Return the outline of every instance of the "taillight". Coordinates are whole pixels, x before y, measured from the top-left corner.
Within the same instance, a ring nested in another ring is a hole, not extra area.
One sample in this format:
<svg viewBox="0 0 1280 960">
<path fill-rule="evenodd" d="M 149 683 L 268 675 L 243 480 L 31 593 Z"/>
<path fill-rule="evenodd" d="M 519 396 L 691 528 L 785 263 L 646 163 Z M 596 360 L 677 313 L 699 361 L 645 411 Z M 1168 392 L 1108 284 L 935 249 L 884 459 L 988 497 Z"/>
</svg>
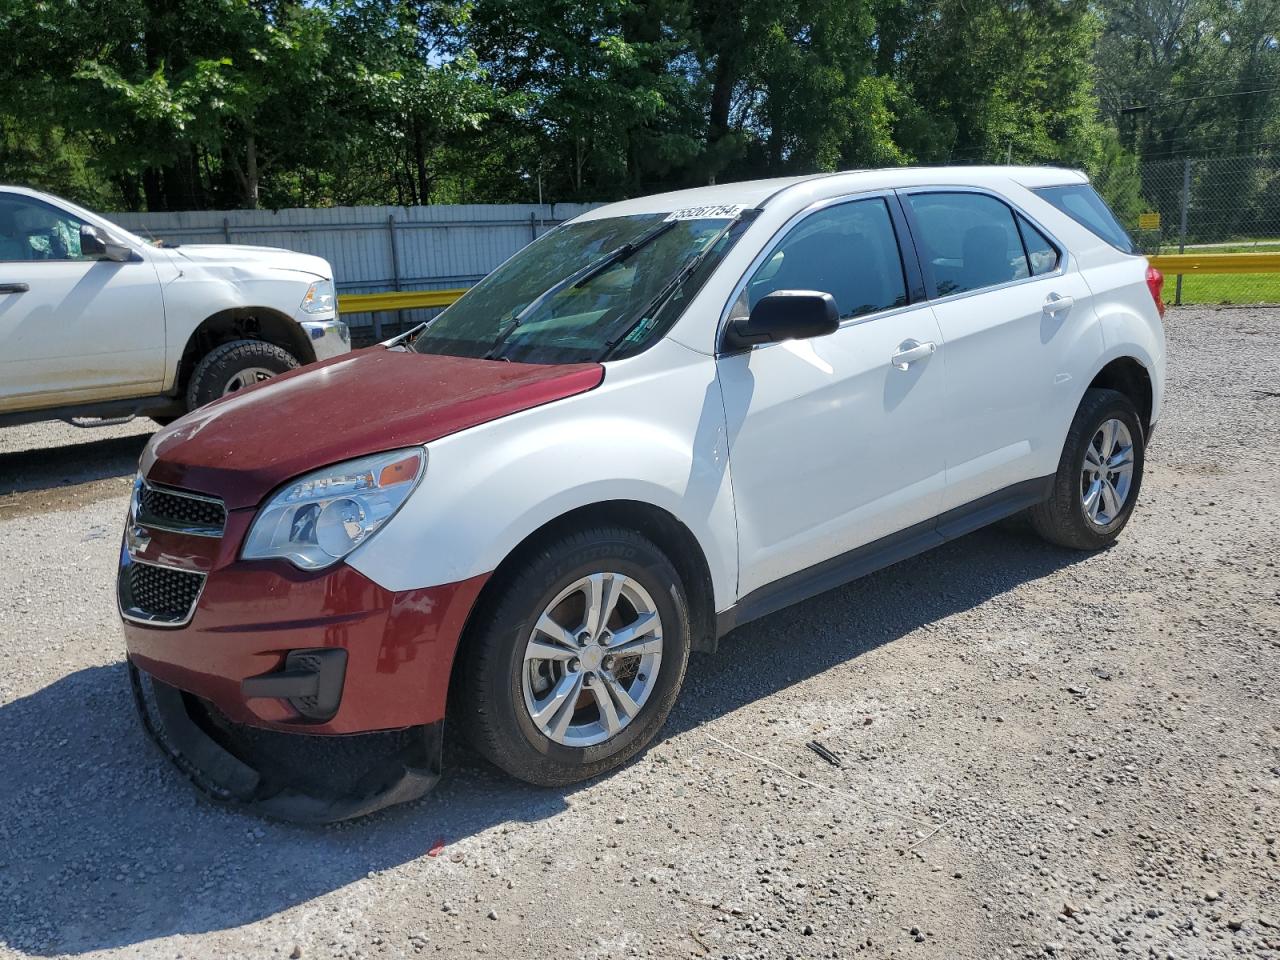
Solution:
<svg viewBox="0 0 1280 960">
<path fill-rule="evenodd" d="M 1146 272 L 1146 282 L 1157 308 L 1160 317 L 1164 317 L 1165 305 L 1162 295 L 1162 291 L 1164 280 L 1163 274 L 1157 268 L 1149 265 Z"/>
</svg>

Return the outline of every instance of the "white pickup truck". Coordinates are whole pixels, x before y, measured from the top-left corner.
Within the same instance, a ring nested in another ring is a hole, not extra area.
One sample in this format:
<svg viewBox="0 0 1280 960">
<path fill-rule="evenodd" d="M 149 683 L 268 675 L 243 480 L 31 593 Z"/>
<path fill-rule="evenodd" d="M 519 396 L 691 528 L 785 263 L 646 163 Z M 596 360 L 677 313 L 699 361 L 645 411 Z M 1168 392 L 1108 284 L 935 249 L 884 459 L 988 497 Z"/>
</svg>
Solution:
<svg viewBox="0 0 1280 960">
<path fill-rule="evenodd" d="M 83 424 L 146 414 L 163 423 L 203 404 L 294 367 L 349 351 L 350 339 L 346 324 L 339 320 L 331 267 L 323 258 L 274 248 L 227 245 L 159 246 L 71 203 L 30 189 L 0 186 L 0 426 L 55 418 Z"/>
</svg>

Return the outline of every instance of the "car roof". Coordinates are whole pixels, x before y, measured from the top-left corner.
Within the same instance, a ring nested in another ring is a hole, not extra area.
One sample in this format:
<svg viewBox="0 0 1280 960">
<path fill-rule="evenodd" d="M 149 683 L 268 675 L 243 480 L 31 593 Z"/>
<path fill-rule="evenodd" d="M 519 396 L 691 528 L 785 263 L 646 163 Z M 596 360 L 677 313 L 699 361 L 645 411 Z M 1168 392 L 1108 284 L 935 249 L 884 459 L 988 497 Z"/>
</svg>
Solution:
<svg viewBox="0 0 1280 960">
<path fill-rule="evenodd" d="M 0 183 L 0 191 L 10 192 L 42 198 L 50 195 L 36 189 L 30 187 Z"/>
<path fill-rule="evenodd" d="M 865 191 L 935 185 L 965 186 L 999 188 L 1013 183 L 1028 188 L 1087 182 L 1087 176 L 1079 170 L 1041 166 L 941 166 L 937 167 L 904 167 L 847 171 L 712 185 L 630 199 L 598 207 L 576 218 L 581 221 L 623 216 L 670 212 L 674 210 L 709 205 L 737 205 L 753 209 L 800 194 L 812 199 Z"/>
</svg>

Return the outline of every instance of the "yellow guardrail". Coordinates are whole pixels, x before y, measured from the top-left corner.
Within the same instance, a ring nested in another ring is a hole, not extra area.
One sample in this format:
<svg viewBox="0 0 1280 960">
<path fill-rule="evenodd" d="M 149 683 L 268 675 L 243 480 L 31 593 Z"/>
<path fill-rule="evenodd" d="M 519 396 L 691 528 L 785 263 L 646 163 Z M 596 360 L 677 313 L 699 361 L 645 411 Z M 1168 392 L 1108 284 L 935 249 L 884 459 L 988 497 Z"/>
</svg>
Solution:
<svg viewBox="0 0 1280 960">
<path fill-rule="evenodd" d="M 1149 258 L 1151 264 L 1166 275 L 1280 273 L 1280 253 L 1221 253 L 1217 254 L 1197 253 L 1184 253 L 1153 256 Z"/>
<path fill-rule="evenodd" d="M 466 287 L 458 289 L 415 291 L 401 291 L 366 294 L 343 294 L 338 297 L 338 309 L 340 314 L 351 314 L 449 306 L 466 292 Z"/>
<path fill-rule="evenodd" d="M 1243 274 L 1280 273 L 1280 252 L 1274 253 L 1192 253 L 1157 255 L 1149 258 L 1152 265 L 1168 276 L 1203 274 Z M 422 291 L 401 291 L 366 294 L 345 294 L 339 296 L 339 313 L 351 314 L 449 306 L 466 292 L 466 288 Z"/>
</svg>

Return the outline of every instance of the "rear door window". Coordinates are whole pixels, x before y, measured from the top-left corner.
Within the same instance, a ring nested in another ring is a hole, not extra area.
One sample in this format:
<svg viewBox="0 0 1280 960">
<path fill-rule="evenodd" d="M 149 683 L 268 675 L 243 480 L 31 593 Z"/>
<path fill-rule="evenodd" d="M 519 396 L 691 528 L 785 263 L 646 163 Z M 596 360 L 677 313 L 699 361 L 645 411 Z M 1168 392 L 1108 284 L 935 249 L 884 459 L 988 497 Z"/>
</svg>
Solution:
<svg viewBox="0 0 1280 960">
<path fill-rule="evenodd" d="M 915 217 L 915 238 L 927 275 L 931 276 L 936 296 L 946 296 L 998 285 L 1030 276 L 1031 272 L 1013 212 L 1006 204 L 988 195 L 969 192 L 908 193 L 904 198 Z"/>
<path fill-rule="evenodd" d="M 1035 193 L 1066 215 L 1092 232 L 1100 238 L 1122 252 L 1131 254 L 1137 252 L 1133 242 L 1104 201 L 1088 183 L 1034 189 Z"/>
</svg>

